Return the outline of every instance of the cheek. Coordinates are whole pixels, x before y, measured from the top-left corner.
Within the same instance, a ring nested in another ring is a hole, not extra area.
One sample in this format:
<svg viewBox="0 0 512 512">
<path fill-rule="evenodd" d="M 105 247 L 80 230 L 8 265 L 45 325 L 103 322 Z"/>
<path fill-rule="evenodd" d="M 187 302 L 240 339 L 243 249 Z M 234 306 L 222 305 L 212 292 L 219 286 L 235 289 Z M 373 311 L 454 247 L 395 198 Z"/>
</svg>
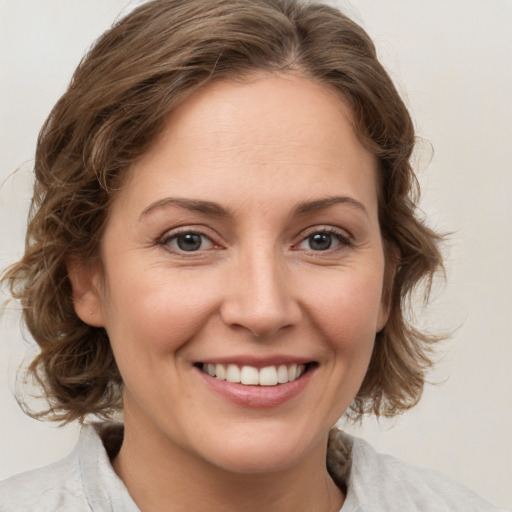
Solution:
<svg viewBox="0 0 512 512">
<path fill-rule="evenodd" d="M 114 350 L 118 347 L 122 349 L 116 351 L 125 354 L 136 352 L 162 354 L 175 352 L 200 330 L 217 306 L 218 298 L 214 292 L 215 288 L 204 276 L 194 275 L 177 275 L 168 271 L 155 271 L 139 272 L 136 279 L 132 277 L 123 281 L 120 276 L 112 275 L 110 279 L 117 279 L 117 285 L 110 287 L 110 293 L 108 297 L 106 314 L 107 318 L 106 325 Z"/>
<path fill-rule="evenodd" d="M 367 358 L 372 349 L 381 313 L 382 278 L 379 272 L 373 272 L 366 275 L 362 273 L 341 273 L 333 276 L 329 279 L 325 279 L 308 292 L 309 300 L 307 309 L 310 313 L 315 326 L 334 347 L 341 354 L 350 362 L 355 357 Z"/>
</svg>

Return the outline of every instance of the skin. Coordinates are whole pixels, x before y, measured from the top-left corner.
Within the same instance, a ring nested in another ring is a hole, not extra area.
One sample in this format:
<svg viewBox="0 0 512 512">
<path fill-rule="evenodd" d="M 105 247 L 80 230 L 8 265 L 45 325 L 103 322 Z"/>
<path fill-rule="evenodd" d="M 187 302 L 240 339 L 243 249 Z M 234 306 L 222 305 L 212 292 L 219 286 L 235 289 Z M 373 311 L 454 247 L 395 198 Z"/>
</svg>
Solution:
<svg viewBox="0 0 512 512">
<path fill-rule="evenodd" d="M 217 82 L 204 87 L 175 110 L 157 141 L 129 171 L 124 186 L 114 200 L 102 242 L 101 264 L 88 268 L 70 263 L 76 312 L 86 323 L 106 328 L 124 383 L 125 441 L 113 465 L 141 510 L 240 511 L 339 511 L 344 498 L 324 468 L 328 432 L 354 399 L 368 366 L 376 334 L 385 324 L 388 313 L 381 300 L 385 261 L 377 211 L 377 162 L 355 135 L 349 110 L 337 94 L 327 87 L 295 75 L 259 75 L 241 83 Z M 200 361 L 239 360 L 250 357 L 257 361 L 299 357 L 314 362 L 300 393 L 276 407 L 241 406 L 213 391 L 196 365 Z M 200 248 L 189 252 L 180 249 L 184 232 L 199 234 Z M 316 233 L 331 247 L 319 251 L 312 237 Z M 207 207 L 196 201 L 214 203 L 216 208 Z"/>
</svg>

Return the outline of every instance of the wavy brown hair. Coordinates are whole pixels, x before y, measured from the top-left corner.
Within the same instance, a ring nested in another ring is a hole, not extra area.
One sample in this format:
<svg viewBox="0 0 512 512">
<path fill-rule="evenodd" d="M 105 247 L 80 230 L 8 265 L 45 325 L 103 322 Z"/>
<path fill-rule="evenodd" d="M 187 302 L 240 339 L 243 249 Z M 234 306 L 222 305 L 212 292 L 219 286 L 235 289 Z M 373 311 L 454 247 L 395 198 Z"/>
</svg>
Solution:
<svg viewBox="0 0 512 512">
<path fill-rule="evenodd" d="M 39 135 L 35 161 L 35 186 L 23 258 L 8 269 L 2 278 L 23 307 L 23 320 L 41 349 L 28 370 L 42 388 L 49 407 L 31 415 L 61 421 L 83 420 L 90 413 L 106 418 L 121 407 L 122 382 L 105 330 L 84 324 L 75 313 L 65 260 L 72 255 L 87 265 L 99 258 L 101 240 L 111 203 L 127 169 L 159 135 L 171 111 L 185 98 L 212 80 L 238 80 L 258 71 L 298 74 L 337 90 L 342 100 L 350 106 L 356 131 L 364 144 L 380 161 L 379 215 L 387 262 L 384 295 L 390 309 L 389 322 L 377 336 L 371 362 L 363 383 L 350 409 L 354 418 L 370 412 L 390 417 L 414 405 L 421 395 L 427 370 L 431 365 L 431 346 L 436 339 L 410 326 L 404 313 L 412 291 L 422 282 L 429 284 L 442 263 L 438 245 L 440 238 L 417 215 L 418 186 L 410 161 L 416 137 L 409 113 L 384 68 L 377 59 L 373 43 L 363 29 L 333 7 L 297 0 L 153 0 L 142 5 L 118 22 L 99 39 L 77 67 L 68 89 L 52 110 Z"/>
</svg>

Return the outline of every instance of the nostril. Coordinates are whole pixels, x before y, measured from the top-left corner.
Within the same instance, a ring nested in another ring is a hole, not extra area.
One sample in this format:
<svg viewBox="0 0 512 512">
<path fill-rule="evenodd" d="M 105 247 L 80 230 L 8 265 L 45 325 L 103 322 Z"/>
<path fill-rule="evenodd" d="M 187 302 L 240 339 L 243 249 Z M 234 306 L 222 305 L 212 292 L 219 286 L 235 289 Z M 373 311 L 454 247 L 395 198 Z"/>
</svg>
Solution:
<svg viewBox="0 0 512 512">
<path fill-rule="evenodd" d="M 285 329 L 289 329 L 298 323 L 300 315 L 277 309 L 269 312 L 258 310 L 256 306 L 252 311 L 246 314 L 242 311 L 230 311 L 226 308 L 222 315 L 224 322 L 233 329 L 240 330 L 248 330 L 256 338 L 268 338 Z"/>
<path fill-rule="evenodd" d="M 267 254 L 258 254 L 251 253 L 244 262 L 244 267 L 226 283 L 227 291 L 220 310 L 223 321 L 232 328 L 247 329 L 257 338 L 268 337 L 284 328 L 296 325 L 302 317 L 302 311 L 297 300 L 290 291 L 288 285 L 284 280 L 283 273 L 277 263 L 270 263 L 274 256 Z"/>
</svg>

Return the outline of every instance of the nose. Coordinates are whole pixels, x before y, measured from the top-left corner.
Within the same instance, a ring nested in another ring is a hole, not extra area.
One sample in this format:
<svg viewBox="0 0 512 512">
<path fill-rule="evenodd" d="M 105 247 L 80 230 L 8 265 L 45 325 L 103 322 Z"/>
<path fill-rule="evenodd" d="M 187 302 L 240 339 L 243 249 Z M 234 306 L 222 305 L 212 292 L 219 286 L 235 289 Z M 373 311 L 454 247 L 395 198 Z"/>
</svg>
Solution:
<svg viewBox="0 0 512 512">
<path fill-rule="evenodd" d="M 297 324 L 302 316 L 301 306 L 291 291 L 293 287 L 292 279 L 284 264 L 270 251 L 263 255 L 261 251 L 255 252 L 249 255 L 241 256 L 226 284 L 225 299 L 221 307 L 221 315 L 223 320 L 227 325 L 248 330 L 256 337 L 269 337 L 286 328 Z"/>
</svg>

